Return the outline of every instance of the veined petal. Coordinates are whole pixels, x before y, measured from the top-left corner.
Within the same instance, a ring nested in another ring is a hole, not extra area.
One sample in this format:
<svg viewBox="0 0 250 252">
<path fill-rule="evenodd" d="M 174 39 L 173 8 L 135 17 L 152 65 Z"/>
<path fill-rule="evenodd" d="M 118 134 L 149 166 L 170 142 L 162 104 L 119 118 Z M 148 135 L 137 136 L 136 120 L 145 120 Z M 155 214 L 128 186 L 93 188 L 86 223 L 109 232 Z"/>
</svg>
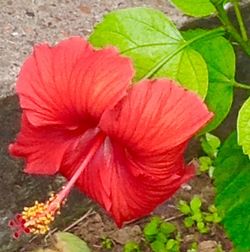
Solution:
<svg viewBox="0 0 250 252">
<path fill-rule="evenodd" d="M 127 96 L 112 109 L 104 113 L 100 122 L 99 126 L 106 134 L 119 140 L 131 151 L 136 155 L 148 157 L 153 159 L 158 155 L 172 149 L 188 140 L 212 118 L 213 114 L 209 112 L 206 106 L 198 96 L 176 85 L 173 81 L 163 79 L 159 80 L 145 80 L 131 88 Z"/>
<path fill-rule="evenodd" d="M 169 164 L 169 167 L 165 167 L 166 170 L 175 168 L 179 173 L 167 174 L 164 176 L 154 176 L 146 171 L 151 169 L 151 166 L 147 167 L 133 157 L 128 155 L 126 149 L 117 142 L 107 137 L 83 172 L 75 184 L 80 190 L 98 203 L 112 216 L 119 227 L 125 222 L 137 219 L 150 213 L 157 206 L 173 195 L 182 183 L 186 182 L 193 174 L 193 169 L 186 169 L 184 166 L 183 157 L 179 155 L 179 157 L 174 164 Z M 61 170 L 62 174 L 69 179 L 73 176 L 75 172 L 72 168 L 79 166 L 79 162 L 83 148 L 78 148 L 78 151 L 75 151 L 68 155 Z"/>
<path fill-rule="evenodd" d="M 53 47 L 46 44 L 42 44 L 35 47 L 32 55 L 28 57 L 21 70 L 17 83 L 16 89 L 20 99 L 21 106 L 31 124 L 35 126 L 54 125 L 64 125 L 71 129 L 78 127 L 80 123 L 84 122 L 88 126 L 97 124 L 100 117 L 104 110 L 114 105 L 126 94 L 126 90 L 133 76 L 133 68 L 129 59 L 119 56 L 117 51 L 113 48 L 99 50 L 95 50 L 83 39 L 79 37 L 73 37 L 64 41 Z"/>
<path fill-rule="evenodd" d="M 17 136 L 15 143 L 9 145 L 9 150 L 11 155 L 24 158 L 26 164 L 25 168 L 25 172 L 32 174 L 41 174 L 50 175 L 54 174 L 59 171 L 64 157 L 65 153 L 70 153 L 70 151 L 78 146 L 80 142 L 88 148 L 89 146 L 88 144 L 94 139 L 97 133 L 95 129 L 89 129 L 82 131 L 80 135 L 78 130 L 71 130 L 71 131 L 54 126 L 50 126 L 36 127 L 31 124 L 28 120 L 25 114 L 23 114 L 22 119 L 22 125 L 21 130 Z"/>
<path fill-rule="evenodd" d="M 114 108 L 104 113 L 99 125 L 102 131 L 106 133 L 107 137 L 77 181 L 76 185 L 85 193 L 104 207 L 116 221 L 117 225 L 121 226 L 124 222 L 133 220 L 149 214 L 155 207 L 173 195 L 178 188 L 194 174 L 194 168 L 185 166 L 183 155 L 188 140 L 213 116 L 198 97 L 169 81 L 165 80 L 158 81 L 144 81 L 131 89 L 126 97 Z M 68 155 L 61 170 L 62 174 L 68 178 L 72 177 L 74 173 L 71 167 L 77 167 L 76 162 L 81 155 L 82 148 L 78 148 L 79 152 L 75 151 Z"/>
</svg>

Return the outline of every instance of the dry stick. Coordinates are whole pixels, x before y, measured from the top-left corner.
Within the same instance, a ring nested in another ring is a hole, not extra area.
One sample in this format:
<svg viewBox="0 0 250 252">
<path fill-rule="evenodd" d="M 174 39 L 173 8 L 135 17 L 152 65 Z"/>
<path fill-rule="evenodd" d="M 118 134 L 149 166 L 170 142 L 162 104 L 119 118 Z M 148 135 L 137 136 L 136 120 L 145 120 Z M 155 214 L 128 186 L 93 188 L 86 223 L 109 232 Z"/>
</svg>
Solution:
<svg viewBox="0 0 250 252">
<path fill-rule="evenodd" d="M 181 215 L 173 216 L 169 218 L 164 219 L 164 221 L 168 222 L 171 221 L 178 219 L 184 216 L 184 214 L 179 214 Z"/>
<path fill-rule="evenodd" d="M 95 213 L 93 210 L 93 208 L 90 208 L 84 215 L 70 225 L 63 230 L 64 232 L 68 231 L 78 224 L 79 223 L 91 215 Z"/>
</svg>

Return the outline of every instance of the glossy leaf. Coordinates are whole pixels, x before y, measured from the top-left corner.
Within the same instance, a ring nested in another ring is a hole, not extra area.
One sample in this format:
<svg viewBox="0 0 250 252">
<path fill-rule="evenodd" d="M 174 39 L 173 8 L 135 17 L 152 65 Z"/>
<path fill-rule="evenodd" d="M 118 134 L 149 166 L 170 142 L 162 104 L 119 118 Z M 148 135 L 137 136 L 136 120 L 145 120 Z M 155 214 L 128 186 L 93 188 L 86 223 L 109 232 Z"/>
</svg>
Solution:
<svg viewBox="0 0 250 252">
<path fill-rule="evenodd" d="M 250 157 L 250 98 L 248 98 L 244 103 L 239 112 L 237 123 L 238 142 L 242 147 L 243 148 L 243 152 Z"/>
<path fill-rule="evenodd" d="M 118 47 L 121 53 L 132 58 L 136 71 L 135 81 L 143 78 L 164 77 L 168 77 L 176 80 L 185 87 L 198 93 L 201 97 L 205 97 L 207 92 L 207 86 L 208 80 L 206 63 L 198 52 L 189 47 L 190 42 L 186 42 L 171 21 L 167 18 L 165 14 L 159 11 L 147 8 L 135 8 L 110 12 L 101 23 L 97 25 L 89 40 L 95 47 L 104 47 L 110 45 Z"/>
<path fill-rule="evenodd" d="M 205 39 L 197 41 L 191 44 L 192 48 L 199 52 L 205 60 L 208 68 L 209 78 L 209 82 L 207 94 L 205 101 L 211 111 L 213 111 L 215 115 L 212 121 L 208 125 L 202 132 L 207 132 L 212 130 L 216 128 L 225 118 L 228 114 L 230 110 L 232 104 L 233 98 L 233 84 L 235 81 L 235 54 L 232 46 L 228 40 L 221 36 L 210 36 Z M 203 34 L 205 34 L 209 31 L 198 29 L 196 30 L 191 30 L 183 33 L 183 36 L 188 40 L 192 39 Z"/>
<path fill-rule="evenodd" d="M 229 136 L 229 137 L 222 146 L 215 161 L 215 170 L 214 174 L 217 193 L 216 198 L 216 206 L 217 206 L 219 215 L 223 218 L 222 222 L 230 238 L 236 246 L 247 251 L 250 249 L 250 217 L 249 213 L 250 205 L 250 162 L 248 157 L 242 153 L 242 148 L 237 143 L 237 136 L 235 132 Z"/>
<path fill-rule="evenodd" d="M 210 15 L 214 13 L 215 11 L 215 9 L 210 0 L 171 0 L 172 3 L 179 9 L 184 13 L 191 16 L 197 17 L 201 17 Z"/>
</svg>

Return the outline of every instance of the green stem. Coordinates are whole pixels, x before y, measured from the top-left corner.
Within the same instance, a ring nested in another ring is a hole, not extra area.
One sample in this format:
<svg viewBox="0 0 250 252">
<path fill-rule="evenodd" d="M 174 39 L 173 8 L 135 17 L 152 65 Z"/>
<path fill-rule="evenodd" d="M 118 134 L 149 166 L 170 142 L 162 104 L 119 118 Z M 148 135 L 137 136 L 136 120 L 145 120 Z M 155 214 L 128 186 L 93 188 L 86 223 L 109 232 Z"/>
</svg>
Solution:
<svg viewBox="0 0 250 252">
<path fill-rule="evenodd" d="M 234 86 L 239 88 L 246 89 L 250 89 L 250 85 L 244 83 L 240 83 L 235 81 L 234 84 Z"/>
<path fill-rule="evenodd" d="M 226 12 L 221 1 L 215 0 L 210 0 L 216 9 L 218 13 L 218 16 L 224 26 L 226 30 L 242 48 L 246 53 L 246 54 L 250 56 L 250 45 L 249 41 L 244 41 L 240 34 L 239 34 L 237 30 L 233 25 Z"/>
<path fill-rule="evenodd" d="M 246 28 L 242 17 L 240 9 L 238 0 L 231 0 L 232 3 L 234 7 L 236 16 L 240 29 L 242 37 L 244 41 L 247 41 L 248 39 Z"/>
</svg>

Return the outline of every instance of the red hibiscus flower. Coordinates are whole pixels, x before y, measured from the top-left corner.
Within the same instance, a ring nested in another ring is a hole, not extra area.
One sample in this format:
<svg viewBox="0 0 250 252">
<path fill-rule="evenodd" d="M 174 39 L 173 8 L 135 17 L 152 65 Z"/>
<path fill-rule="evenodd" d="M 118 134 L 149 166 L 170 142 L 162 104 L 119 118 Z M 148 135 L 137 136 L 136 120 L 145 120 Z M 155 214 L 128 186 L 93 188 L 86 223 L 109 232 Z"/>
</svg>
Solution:
<svg viewBox="0 0 250 252">
<path fill-rule="evenodd" d="M 10 226 L 18 229 L 13 236 L 18 237 L 22 232 L 45 233 L 49 228 L 50 223 L 67 197 L 71 188 L 75 185 L 85 194 L 100 204 L 114 219 L 119 227 L 126 221 L 130 221 L 149 214 L 156 206 L 167 199 L 185 182 L 193 175 L 193 168 L 184 164 L 183 153 L 190 138 L 211 119 L 212 115 L 200 99 L 194 94 L 185 90 L 170 80 L 165 79 L 155 80 L 144 80 L 137 84 L 131 84 L 134 72 L 131 61 L 127 58 L 120 56 L 115 48 L 96 50 L 80 37 L 74 37 L 60 43 L 53 48 L 45 44 L 36 46 L 32 54 L 25 62 L 21 70 L 16 87 L 22 110 L 22 126 L 15 143 L 10 145 L 10 153 L 15 156 L 24 158 L 26 162 L 25 172 L 33 174 L 47 174 L 52 175 L 58 172 L 68 179 L 68 183 L 57 195 L 53 195 L 46 203 L 36 203 L 33 207 L 25 208 L 23 213 L 10 222 Z"/>
</svg>

